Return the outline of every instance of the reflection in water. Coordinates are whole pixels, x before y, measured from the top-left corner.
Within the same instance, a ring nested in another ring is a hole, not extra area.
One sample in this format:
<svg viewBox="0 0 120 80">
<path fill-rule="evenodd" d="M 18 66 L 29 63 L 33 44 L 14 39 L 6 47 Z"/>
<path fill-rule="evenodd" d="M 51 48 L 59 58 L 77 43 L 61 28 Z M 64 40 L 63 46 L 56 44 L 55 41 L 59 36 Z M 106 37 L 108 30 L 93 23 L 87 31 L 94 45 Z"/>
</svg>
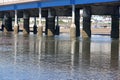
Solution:
<svg viewBox="0 0 120 80">
<path fill-rule="evenodd" d="M 37 43 L 36 38 L 34 38 L 33 42 L 34 40 L 33 44 L 34 48 L 33 49 L 34 53 L 37 53 L 37 45 L 36 41 Z"/>
<path fill-rule="evenodd" d="M 111 56 L 110 63 L 110 67 L 112 74 L 111 73 L 110 77 L 114 77 L 114 80 L 119 80 L 120 78 L 118 74 L 119 73 L 118 69 L 119 71 L 119 40 L 112 40 L 111 43 Z"/>
<path fill-rule="evenodd" d="M 119 66 L 118 67 L 119 63 L 119 40 L 112 40 L 111 45 L 111 57 L 110 62 L 111 66 L 110 64 L 111 69 L 113 69 L 117 70 Z"/>
<path fill-rule="evenodd" d="M 27 59 L 30 60 L 31 60 L 32 54 L 33 53 L 28 50 L 32 50 L 29 48 L 31 47 L 30 42 L 30 36 L 24 36 L 22 41 L 22 45 L 23 49 L 22 48 L 23 52 L 22 54 L 23 58 L 23 61 Z M 23 57 L 28 56 L 25 58 Z"/>
<path fill-rule="evenodd" d="M 55 48 L 55 42 L 53 37 L 46 37 L 45 44 L 45 48 L 46 54 L 54 54 Z"/>
<path fill-rule="evenodd" d="M 99 37 L 97 37 L 90 39 L 75 39 L 71 40 L 67 39 L 60 39 L 60 41 L 58 37 L 45 37 L 47 36 L 39 37 L 31 35 L 27 37 L 23 37 L 22 35 L 14 36 L 11 33 L 9 36 L 5 36 L 1 35 L 0 40 L 2 40 L 0 43 L 0 54 L 0 79 L 3 80 L 116 80 L 120 79 L 120 73 L 119 75 L 120 70 L 119 65 L 119 40 L 111 40 L 107 38 L 102 39 L 95 39 Z"/>
<path fill-rule="evenodd" d="M 85 38 L 87 39 L 83 39 L 82 44 L 82 61 L 83 67 L 89 68 L 90 64 L 90 45 L 91 43 L 89 38 Z"/>
<path fill-rule="evenodd" d="M 16 60 L 17 52 L 17 45 L 18 47 L 17 40 L 18 42 L 17 38 L 17 35 L 15 35 L 14 38 L 14 64 L 16 64 Z"/>
<path fill-rule="evenodd" d="M 15 75 L 18 73 L 16 71 L 17 67 L 16 69 L 17 61 L 17 49 L 18 43 L 17 45 L 18 39 L 17 35 L 15 35 L 14 38 L 14 67 L 15 71 L 12 73 Z M 15 77 L 15 79 L 17 79 L 16 76 Z"/>
<path fill-rule="evenodd" d="M 59 47 L 58 44 L 58 39 L 56 39 L 55 42 L 55 56 L 58 52 Z"/>
<path fill-rule="evenodd" d="M 71 42 L 71 65 L 76 66 L 79 64 L 79 40 L 73 39 Z"/>
<path fill-rule="evenodd" d="M 80 75 L 76 74 L 76 72 L 79 67 L 78 64 L 79 66 L 79 47 L 80 49 L 79 44 L 79 40 L 75 39 L 72 39 L 71 42 L 71 63 L 70 67 L 71 73 L 70 71 L 71 75 L 70 75 L 72 80 L 73 78 L 74 80 L 74 76 L 78 76 Z"/>
<path fill-rule="evenodd" d="M 39 47 L 38 52 L 38 59 L 40 60 L 41 59 L 42 49 L 42 37 L 37 38 L 39 39 L 38 43 L 39 41 L 39 46 L 38 49 Z"/>
</svg>

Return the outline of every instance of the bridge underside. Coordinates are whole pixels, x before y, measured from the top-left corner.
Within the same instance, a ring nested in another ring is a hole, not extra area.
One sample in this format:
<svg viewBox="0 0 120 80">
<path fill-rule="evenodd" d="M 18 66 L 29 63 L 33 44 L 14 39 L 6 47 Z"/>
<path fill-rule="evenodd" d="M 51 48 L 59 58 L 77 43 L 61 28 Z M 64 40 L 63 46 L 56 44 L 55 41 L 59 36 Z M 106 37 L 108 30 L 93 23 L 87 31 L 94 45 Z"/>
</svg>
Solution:
<svg viewBox="0 0 120 80">
<path fill-rule="evenodd" d="M 90 7 L 91 7 L 92 11 L 91 10 L 93 16 L 94 15 L 111 15 L 113 12 L 113 7 L 115 6 L 119 6 L 120 4 L 120 2 L 115 2 L 111 3 L 102 3 L 92 4 L 76 5 L 76 9 L 82 9 L 87 6 Z M 55 16 L 57 15 L 60 16 L 71 16 L 72 14 L 72 10 L 71 12 L 72 8 L 71 5 L 66 5 L 68 6 L 62 6 L 50 7 L 42 8 L 42 17 L 48 16 L 48 9 L 51 9 L 51 14 Z M 23 17 L 23 13 L 26 12 L 28 12 L 31 17 L 38 17 L 39 16 L 38 12 L 39 14 L 39 9 L 37 8 L 30 8 L 26 9 L 22 9 L 18 10 L 18 17 L 21 18 Z M 15 12 L 13 11 L 15 10 L 2 10 L 4 11 L 0 11 L 0 17 L 3 18 L 3 15 L 6 13 L 10 13 L 8 14 L 12 17 L 14 17 Z"/>
<path fill-rule="evenodd" d="M 71 34 L 76 34 L 76 36 L 79 36 L 80 34 L 80 27 L 79 23 L 80 17 L 79 10 L 82 9 L 83 9 L 83 36 L 91 37 L 91 20 L 91 15 L 110 15 L 112 18 L 111 33 L 111 37 L 114 38 L 118 38 L 119 36 L 119 15 L 120 17 L 119 8 L 120 4 L 119 0 L 106 0 L 102 1 L 98 0 L 94 0 L 96 1 L 95 3 L 89 0 L 88 1 L 86 0 L 85 2 L 85 0 L 81 2 L 78 0 L 64 0 L 58 1 L 53 0 L 50 2 L 34 2 L 30 3 L 18 4 L 8 5 L 0 6 L 0 18 L 4 18 L 4 15 L 8 15 L 6 16 L 13 18 L 15 17 L 15 10 L 17 10 L 17 17 L 20 18 L 24 18 L 24 26 L 28 26 L 27 27 L 23 27 L 27 30 L 26 33 L 29 33 L 29 17 L 40 17 L 39 13 L 40 13 L 39 7 L 40 8 L 42 8 L 41 15 L 46 18 L 46 35 L 50 33 L 52 35 L 54 35 L 56 30 L 55 30 L 55 16 L 73 16 L 73 11 L 72 13 L 73 7 L 72 5 L 75 5 L 75 25 L 72 24 L 71 30 L 74 30 L 70 32 L 74 32 Z M 49 9 L 52 17 L 53 15 L 54 17 L 50 18 L 49 17 Z M 42 28 L 40 29 L 38 29 L 38 31 L 40 30 L 40 32 Z M 26 15 L 27 17 L 27 18 L 25 17 Z M 75 28 L 75 29 L 73 28 L 74 26 Z M 111 2 L 106 2 L 109 1 Z"/>
</svg>

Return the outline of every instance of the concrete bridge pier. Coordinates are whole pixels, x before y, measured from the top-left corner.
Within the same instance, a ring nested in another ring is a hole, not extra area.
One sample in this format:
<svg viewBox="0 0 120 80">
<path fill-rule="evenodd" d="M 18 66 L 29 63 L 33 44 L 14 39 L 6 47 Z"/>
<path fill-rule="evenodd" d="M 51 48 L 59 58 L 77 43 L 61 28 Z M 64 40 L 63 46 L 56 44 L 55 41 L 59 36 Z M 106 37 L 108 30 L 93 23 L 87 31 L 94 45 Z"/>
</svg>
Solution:
<svg viewBox="0 0 120 80">
<path fill-rule="evenodd" d="M 23 15 L 24 22 L 23 27 L 23 34 L 24 36 L 28 35 L 30 31 L 29 26 L 29 14 L 26 12 L 24 12 Z"/>
<path fill-rule="evenodd" d="M 112 20 L 112 21 L 111 24 L 112 22 L 111 27 L 111 38 L 119 38 L 119 6 L 115 6 L 114 8 L 113 6 L 113 12 L 111 16 Z"/>
<path fill-rule="evenodd" d="M 18 34 L 19 28 L 18 23 L 17 10 L 15 10 L 15 19 L 14 30 L 14 34 Z"/>
<path fill-rule="evenodd" d="M 57 25 L 55 27 L 55 34 L 58 35 L 60 34 L 60 30 L 59 21 L 59 17 L 57 15 Z"/>
<path fill-rule="evenodd" d="M 4 28 L 5 24 L 4 26 L 5 22 L 3 17 L 2 19 L 2 23 L 1 27 L 2 33 L 4 30 Z"/>
<path fill-rule="evenodd" d="M 36 21 L 36 17 L 34 17 L 34 21 L 33 32 L 35 34 L 37 34 L 37 28 Z"/>
<path fill-rule="evenodd" d="M 48 15 L 47 23 L 48 21 L 47 25 L 48 23 L 47 36 L 54 36 L 55 34 L 55 16 L 49 17 Z"/>
<path fill-rule="evenodd" d="M 51 14 L 51 10 L 49 8 L 48 13 L 48 17 L 46 19 L 46 26 L 47 32 L 47 36 L 54 36 L 55 34 L 55 16 L 52 16 Z"/>
<path fill-rule="evenodd" d="M 7 12 L 4 16 L 3 24 L 4 22 L 3 26 L 4 24 L 4 33 L 9 33 L 7 32 L 12 31 L 12 19 L 8 13 Z"/>
<path fill-rule="evenodd" d="M 90 39 L 91 35 L 91 7 L 84 7 L 83 12 L 83 24 L 82 37 L 84 38 L 88 38 L 89 37 Z"/>
<path fill-rule="evenodd" d="M 76 31 L 76 37 L 79 37 L 80 35 L 80 9 L 75 9 L 75 19 Z"/>
<path fill-rule="evenodd" d="M 70 27 L 70 38 L 75 38 L 76 36 L 76 31 L 75 18 L 75 5 L 72 5 L 72 23 Z"/>
<path fill-rule="evenodd" d="M 39 8 L 39 20 L 38 33 L 37 32 L 38 36 L 42 36 L 43 34 L 43 27 L 41 19 L 42 21 L 42 15 L 41 8 Z"/>
<path fill-rule="evenodd" d="M 46 16 L 45 19 L 46 19 L 45 28 L 45 35 L 47 35 L 48 25 L 48 16 Z"/>
</svg>

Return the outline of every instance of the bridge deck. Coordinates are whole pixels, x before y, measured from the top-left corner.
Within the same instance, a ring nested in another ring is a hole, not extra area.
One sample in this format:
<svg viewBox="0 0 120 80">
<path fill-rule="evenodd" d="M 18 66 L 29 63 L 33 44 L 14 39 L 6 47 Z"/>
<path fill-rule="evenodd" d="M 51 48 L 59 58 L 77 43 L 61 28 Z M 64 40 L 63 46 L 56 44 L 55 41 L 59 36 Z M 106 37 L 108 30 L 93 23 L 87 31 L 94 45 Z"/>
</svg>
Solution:
<svg viewBox="0 0 120 80">
<path fill-rule="evenodd" d="M 43 8 L 48 7 L 63 6 L 75 4 L 75 5 L 79 4 L 77 5 L 89 4 L 104 3 L 105 3 L 120 2 L 119 0 L 21 0 L 23 1 L 17 0 L 0 0 L 0 11 L 9 10 L 15 10 L 22 9 L 35 8 L 39 8 L 39 7 Z"/>
<path fill-rule="evenodd" d="M 0 6 L 6 5 L 17 4 L 30 2 L 41 1 L 43 0 L 0 0 Z"/>
</svg>

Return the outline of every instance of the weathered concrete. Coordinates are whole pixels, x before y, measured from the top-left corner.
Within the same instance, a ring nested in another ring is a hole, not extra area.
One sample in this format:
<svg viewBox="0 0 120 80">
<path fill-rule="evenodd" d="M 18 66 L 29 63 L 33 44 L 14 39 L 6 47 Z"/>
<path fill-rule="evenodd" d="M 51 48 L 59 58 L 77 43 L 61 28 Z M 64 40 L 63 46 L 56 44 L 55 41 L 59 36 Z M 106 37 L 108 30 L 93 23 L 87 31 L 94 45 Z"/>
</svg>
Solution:
<svg viewBox="0 0 120 80">
<path fill-rule="evenodd" d="M 58 35 L 60 34 L 60 26 L 58 25 L 56 25 L 55 30 L 55 34 Z"/>
<path fill-rule="evenodd" d="M 40 7 L 39 9 L 39 21 L 38 32 L 38 36 L 42 36 L 43 35 L 43 31 L 42 18 L 42 12 Z"/>
<path fill-rule="evenodd" d="M 76 31 L 75 18 L 75 5 L 72 5 L 72 23 L 70 27 L 70 38 L 75 38 L 76 36 Z"/>
<path fill-rule="evenodd" d="M 71 24 L 70 29 L 70 36 L 71 38 L 75 38 L 76 36 L 76 25 L 75 24 Z"/>
<path fill-rule="evenodd" d="M 38 26 L 38 34 L 37 32 L 38 36 L 42 36 L 43 34 L 43 28 L 42 24 Z"/>
<path fill-rule="evenodd" d="M 80 9 L 75 9 L 75 19 L 76 31 L 76 37 L 79 37 L 80 35 Z"/>
<path fill-rule="evenodd" d="M 83 24 L 82 37 L 91 37 L 91 8 L 89 7 L 84 7 L 83 12 Z"/>
<path fill-rule="evenodd" d="M 4 17 L 4 23 L 3 21 L 4 25 L 3 23 L 4 27 L 4 32 L 7 33 L 10 31 L 12 31 L 12 19 L 9 14 L 5 14 Z"/>
<path fill-rule="evenodd" d="M 35 34 L 37 34 L 37 28 L 36 21 L 36 17 L 34 17 L 34 21 L 33 32 Z"/>
<path fill-rule="evenodd" d="M 4 24 L 1 25 L 1 30 L 4 31 Z"/>
<path fill-rule="evenodd" d="M 113 11 L 113 7 L 111 6 L 101 5 L 97 5 L 95 6 L 91 6 L 91 9 L 92 13 L 91 11 L 92 15 L 111 15 Z"/>
<path fill-rule="evenodd" d="M 29 34 L 30 31 L 29 26 L 29 14 L 28 13 L 24 13 L 23 16 L 24 20 L 23 31 L 23 35 L 25 35 L 25 36 Z"/>
<path fill-rule="evenodd" d="M 55 27 L 55 35 L 59 35 L 60 34 L 60 30 L 59 21 L 59 17 L 57 15 L 57 25 Z"/>
<path fill-rule="evenodd" d="M 111 28 L 111 38 L 119 38 L 119 7 L 117 6 L 116 5 L 113 9 L 113 14 L 111 16 L 112 20 L 111 25 L 112 23 Z"/>
<path fill-rule="evenodd" d="M 19 26 L 18 25 L 14 25 L 14 34 L 18 34 L 19 30 Z"/>
<path fill-rule="evenodd" d="M 49 34 L 48 33 L 47 31 L 48 27 L 48 16 L 46 16 L 45 19 L 46 19 L 45 28 L 45 35 Z"/>
<path fill-rule="evenodd" d="M 48 17 L 47 20 L 47 36 L 54 36 L 55 34 L 55 16 L 50 16 L 52 17 Z"/>
<path fill-rule="evenodd" d="M 4 25 L 5 23 L 4 18 L 2 18 L 1 30 L 4 31 Z"/>
<path fill-rule="evenodd" d="M 37 25 L 34 25 L 33 28 L 33 33 L 36 34 L 37 34 Z"/>
<path fill-rule="evenodd" d="M 15 10 L 15 21 L 14 30 L 14 34 L 17 34 L 19 31 L 18 21 L 17 10 Z"/>
</svg>

